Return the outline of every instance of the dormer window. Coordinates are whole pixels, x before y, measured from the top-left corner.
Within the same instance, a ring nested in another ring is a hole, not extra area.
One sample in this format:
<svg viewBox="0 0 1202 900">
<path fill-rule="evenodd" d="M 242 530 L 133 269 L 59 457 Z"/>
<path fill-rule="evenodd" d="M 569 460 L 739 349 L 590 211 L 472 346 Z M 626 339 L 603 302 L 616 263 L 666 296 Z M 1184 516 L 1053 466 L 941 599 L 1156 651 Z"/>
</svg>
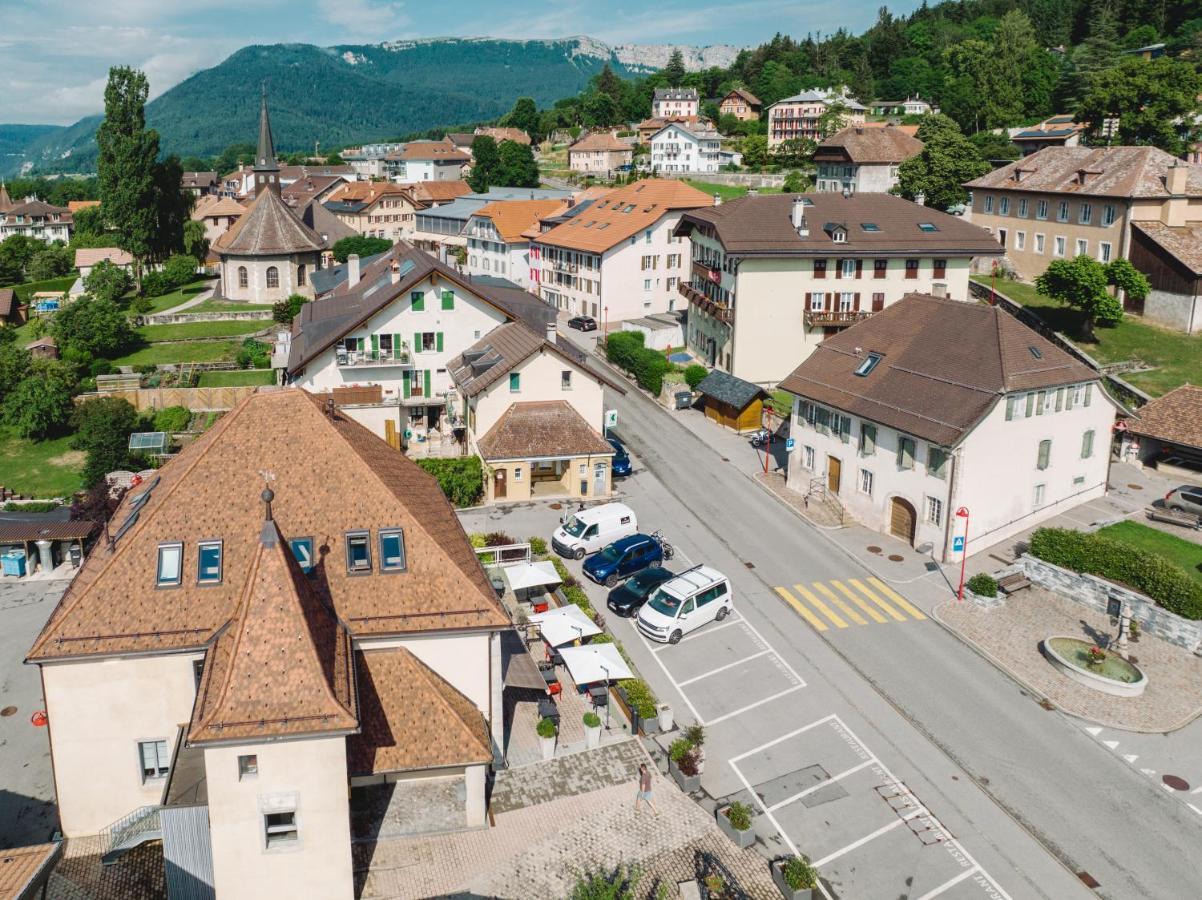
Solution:
<svg viewBox="0 0 1202 900">
<path fill-rule="evenodd" d="M 362 574 L 371 573 L 372 567 L 370 541 L 370 534 L 366 531 L 360 532 L 350 532 L 346 534 L 346 543 L 347 565 L 348 572 L 356 574 Z"/>
<path fill-rule="evenodd" d="M 847 238 L 847 234 L 845 230 L 841 228 L 835 228 L 831 234 L 833 243 L 846 243 Z"/>
<path fill-rule="evenodd" d="M 865 377 L 878 365 L 882 358 L 880 354 L 870 352 L 855 370 L 854 374 L 861 377 Z"/>
<path fill-rule="evenodd" d="M 168 543 L 158 545 L 158 555 L 156 583 L 158 587 L 176 587 L 180 585 L 182 578 L 182 543 Z"/>
</svg>

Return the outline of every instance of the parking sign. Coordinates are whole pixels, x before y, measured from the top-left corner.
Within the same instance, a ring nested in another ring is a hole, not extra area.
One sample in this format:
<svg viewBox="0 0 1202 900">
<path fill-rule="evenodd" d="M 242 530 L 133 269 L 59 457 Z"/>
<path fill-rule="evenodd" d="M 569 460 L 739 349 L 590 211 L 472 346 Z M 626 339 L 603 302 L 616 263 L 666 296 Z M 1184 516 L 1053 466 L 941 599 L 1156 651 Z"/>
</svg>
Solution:
<svg viewBox="0 0 1202 900">
<path fill-rule="evenodd" d="M 790 437 L 786 439 L 786 446 L 785 448 L 787 452 L 791 452 L 795 446 L 795 442 L 794 438 Z"/>
</svg>

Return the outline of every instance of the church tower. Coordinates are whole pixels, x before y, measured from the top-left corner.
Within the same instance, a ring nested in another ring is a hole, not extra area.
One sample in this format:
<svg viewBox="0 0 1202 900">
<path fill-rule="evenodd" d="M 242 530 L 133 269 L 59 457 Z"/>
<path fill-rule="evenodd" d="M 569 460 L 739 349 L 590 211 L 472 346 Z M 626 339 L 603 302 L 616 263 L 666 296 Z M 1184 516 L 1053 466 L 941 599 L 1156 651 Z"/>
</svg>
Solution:
<svg viewBox="0 0 1202 900">
<path fill-rule="evenodd" d="M 279 176 L 279 168 L 275 154 L 266 98 L 266 90 L 264 85 L 262 94 L 258 142 L 258 148 L 253 169 L 255 176 L 255 192 L 256 196 L 265 191 L 274 192 L 278 197 L 280 193 Z"/>
</svg>

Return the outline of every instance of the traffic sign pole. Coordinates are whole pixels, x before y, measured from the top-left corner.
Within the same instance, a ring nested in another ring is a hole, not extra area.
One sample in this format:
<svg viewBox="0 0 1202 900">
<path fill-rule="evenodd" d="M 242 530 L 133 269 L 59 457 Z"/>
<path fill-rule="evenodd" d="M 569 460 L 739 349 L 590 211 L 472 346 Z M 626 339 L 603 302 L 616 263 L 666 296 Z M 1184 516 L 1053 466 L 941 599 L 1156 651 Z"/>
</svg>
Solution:
<svg viewBox="0 0 1202 900">
<path fill-rule="evenodd" d="M 953 542 L 953 548 L 954 550 L 959 542 L 962 560 L 962 566 L 961 577 L 958 592 L 958 602 L 962 602 L 965 583 L 967 548 L 967 540 L 970 514 L 968 508 L 962 506 L 956 512 L 956 517 L 965 519 L 965 525 L 964 534 L 959 537 L 954 537 Z"/>
</svg>

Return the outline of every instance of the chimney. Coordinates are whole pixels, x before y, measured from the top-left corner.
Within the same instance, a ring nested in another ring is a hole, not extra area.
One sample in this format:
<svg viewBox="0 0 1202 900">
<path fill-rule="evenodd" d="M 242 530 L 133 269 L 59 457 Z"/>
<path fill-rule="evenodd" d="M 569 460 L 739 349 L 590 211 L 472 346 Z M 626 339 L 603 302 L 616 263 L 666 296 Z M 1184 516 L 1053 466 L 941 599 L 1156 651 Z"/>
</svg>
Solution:
<svg viewBox="0 0 1202 900">
<path fill-rule="evenodd" d="M 804 199 L 800 196 L 795 196 L 792 201 L 791 214 L 791 224 L 800 237 L 808 237 L 809 232 L 807 223 L 805 217 L 805 208 Z"/>
<path fill-rule="evenodd" d="M 1181 161 L 1178 161 L 1168 168 L 1166 176 L 1166 187 L 1170 194 L 1175 196 L 1184 194 L 1186 190 L 1186 186 L 1190 167 Z"/>
<path fill-rule="evenodd" d="M 390 269 L 390 279 L 392 284 L 397 284 L 400 280 L 400 265 L 398 260 L 394 259 L 391 264 Z"/>
<path fill-rule="evenodd" d="M 546 323 L 545 332 L 546 341 L 551 344 L 555 344 L 557 339 L 557 332 L 556 321 L 553 319 Z"/>
<path fill-rule="evenodd" d="M 361 275 L 360 268 L 360 257 L 356 254 L 349 254 L 347 261 L 347 279 L 348 287 L 354 287 L 359 283 Z"/>
<path fill-rule="evenodd" d="M 712 204 L 715 206 L 720 206 L 722 203 L 722 199 L 720 195 L 716 193 L 713 196 L 714 203 Z"/>
</svg>

